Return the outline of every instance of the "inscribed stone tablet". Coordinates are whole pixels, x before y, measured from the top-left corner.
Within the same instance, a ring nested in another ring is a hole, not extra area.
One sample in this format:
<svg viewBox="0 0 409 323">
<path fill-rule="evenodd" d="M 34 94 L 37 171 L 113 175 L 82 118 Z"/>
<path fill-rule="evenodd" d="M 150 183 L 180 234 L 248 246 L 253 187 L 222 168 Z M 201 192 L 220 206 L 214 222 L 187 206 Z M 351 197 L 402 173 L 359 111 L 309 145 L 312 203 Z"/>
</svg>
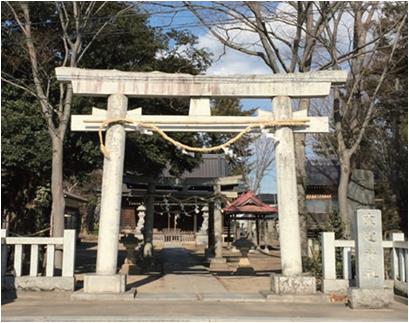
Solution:
<svg viewBox="0 0 409 323">
<path fill-rule="evenodd" d="M 357 230 L 356 241 L 356 271 L 357 287 L 362 288 L 384 288 L 384 260 L 382 242 L 382 230 L 381 211 L 379 210 L 361 209 L 356 211 L 356 226 Z"/>
</svg>

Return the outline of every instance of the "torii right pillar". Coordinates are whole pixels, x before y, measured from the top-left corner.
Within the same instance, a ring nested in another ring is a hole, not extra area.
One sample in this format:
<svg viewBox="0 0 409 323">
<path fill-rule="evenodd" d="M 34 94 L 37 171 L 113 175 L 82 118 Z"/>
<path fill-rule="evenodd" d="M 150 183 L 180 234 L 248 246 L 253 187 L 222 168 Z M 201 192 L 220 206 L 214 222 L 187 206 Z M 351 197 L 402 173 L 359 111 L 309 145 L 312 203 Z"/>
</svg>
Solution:
<svg viewBox="0 0 409 323">
<path fill-rule="evenodd" d="M 278 202 L 280 241 L 281 265 L 282 271 L 281 275 L 272 275 L 272 291 L 277 294 L 310 294 L 316 292 L 315 277 L 302 276 L 302 262 L 301 251 L 300 230 L 298 209 L 294 137 L 292 128 L 287 126 L 277 128 L 275 132 L 275 137 L 278 142 L 275 149 L 276 176 L 277 182 Z M 284 96 L 278 96 L 273 98 L 273 113 L 276 120 L 280 120 L 284 119 L 291 120 L 293 117 L 291 101 L 290 97 Z"/>
</svg>

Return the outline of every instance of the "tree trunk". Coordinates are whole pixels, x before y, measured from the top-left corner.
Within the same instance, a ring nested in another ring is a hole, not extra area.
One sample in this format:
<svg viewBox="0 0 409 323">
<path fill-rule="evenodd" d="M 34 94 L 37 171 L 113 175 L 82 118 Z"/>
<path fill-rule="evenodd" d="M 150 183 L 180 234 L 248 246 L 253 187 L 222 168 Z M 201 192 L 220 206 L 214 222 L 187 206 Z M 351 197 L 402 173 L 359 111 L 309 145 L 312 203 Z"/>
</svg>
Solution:
<svg viewBox="0 0 409 323">
<path fill-rule="evenodd" d="M 344 237 L 348 239 L 351 238 L 351 220 L 349 216 L 348 207 L 348 199 L 347 195 L 348 191 L 348 186 L 351 169 L 350 166 L 350 157 L 343 155 L 345 156 L 341 156 L 341 162 L 340 177 L 338 187 L 338 197 L 339 211 L 339 215 L 343 223 L 344 233 Z"/>
<path fill-rule="evenodd" d="M 298 208 L 299 216 L 300 230 L 300 234 L 301 248 L 302 256 L 307 256 L 308 247 L 307 244 L 307 227 L 305 209 L 305 189 L 306 185 L 305 181 L 306 177 L 305 162 L 305 134 L 294 134 L 295 144 L 296 171 L 297 185 Z M 309 106 L 309 99 L 300 99 L 299 110 L 308 110 Z"/>
<path fill-rule="evenodd" d="M 62 237 L 64 233 L 64 222 L 65 202 L 63 192 L 63 141 L 57 136 L 52 137 L 52 175 L 51 184 L 52 206 L 51 212 L 52 224 L 51 232 L 53 237 Z M 55 253 L 55 266 L 57 270 L 62 268 L 62 246 L 57 246 Z"/>
</svg>

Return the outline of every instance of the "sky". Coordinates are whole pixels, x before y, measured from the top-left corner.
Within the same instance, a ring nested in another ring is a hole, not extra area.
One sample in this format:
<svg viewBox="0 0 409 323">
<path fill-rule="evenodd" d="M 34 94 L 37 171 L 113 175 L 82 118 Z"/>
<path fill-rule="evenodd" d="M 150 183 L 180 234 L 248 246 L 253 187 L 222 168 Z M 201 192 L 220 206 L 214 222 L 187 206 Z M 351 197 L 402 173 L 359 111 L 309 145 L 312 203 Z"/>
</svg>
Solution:
<svg viewBox="0 0 409 323">
<path fill-rule="evenodd" d="M 225 54 L 221 55 L 223 52 L 223 48 L 219 42 L 210 35 L 207 29 L 199 25 L 196 19 L 193 15 L 186 11 L 182 11 L 174 15 L 170 11 L 163 8 L 156 7 L 150 7 L 150 12 L 157 12 L 157 14 L 153 14 L 149 21 L 150 25 L 154 27 L 172 28 L 173 27 L 180 29 L 185 28 L 198 37 L 198 48 L 205 48 L 214 55 L 217 59 L 207 71 L 206 74 L 216 75 L 239 74 L 271 74 L 270 70 L 261 59 L 253 56 L 246 55 L 240 52 L 230 49 L 226 49 Z M 260 193 L 276 193 L 275 167 L 273 163 L 263 178 L 261 185 Z M 244 110 L 256 107 L 264 110 L 271 111 L 272 107 L 271 100 L 265 99 L 242 99 L 240 103 Z"/>
<path fill-rule="evenodd" d="M 175 14 L 173 8 L 166 8 L 166 4 L 170 4 L 173 2 L 164 2 L 165 7 L 161 6 L 150 5 L 149 10 L 151 14 L 150 25 L 154 27 L 161 27 L 165 29 L 175 28 L 179 30 L 184 29 L 188 30 L 199 38 L 197 47 L 206 49 L 213 54 L 216 59 L 206 73 L 211 75 L 254 74 L 271 74 L 271 70 L 267 66 L 261 58 L 244 54 L 238 51 L 228 48 L 224 49 L 220 42 L 212 36 L 210 32 L 204 27 L 200 25 L 194 16 L 188 10 L 180 10 Z M 241 99 L 241 105 L 243 109 L 258 108 L 268 111 L 272 111 L 272 105 L 271 100 L 265 99 Z M 275 167 L 273 163 L 270 169 L 264 177 L 261 186 L 261 193 L 276 193 Z M 341 43 L 345 38 L 345 44 L 349 44 L 350 34 L 350 18 L 346 15 L 342 22 L 343 26 L 340 30 L 340 37 L 341 41 L 339 47 L 340 51 L 349 49 Z M 289 27 L 288 25 L 275 22 L 271 22 L 269 26 L 284 37 L 291 38 L 294 33 L 293 27 Z M 254 43 L 254 35 L 247 32 L 241 32 L 234 36 L 245 43 Z M 292 10 L 286 2 L 280 2 L 275 9 L 285 11 Z M 307 155 L 312 153 L 311 147 L 306 147 Z M 285 51 L 288 48 L 283 48 L 279 50 Z"/>
</svg>

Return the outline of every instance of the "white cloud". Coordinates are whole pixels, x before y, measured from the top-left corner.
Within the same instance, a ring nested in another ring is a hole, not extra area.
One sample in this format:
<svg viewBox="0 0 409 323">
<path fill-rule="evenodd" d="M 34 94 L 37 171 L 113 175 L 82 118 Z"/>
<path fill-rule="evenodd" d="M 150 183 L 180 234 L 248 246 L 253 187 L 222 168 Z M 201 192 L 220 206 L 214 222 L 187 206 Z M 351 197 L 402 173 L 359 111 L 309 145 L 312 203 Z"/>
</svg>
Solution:
<svg viewBox="0 0 409 323">
<path fill-rule="evenodd" d="M 261 58 L 255 56 L 251 56 L 229 48 L 224 49 L 222 44 L 209 33 L 199 37 L 198 47 L 205 48 L 213 53 L 215 61 L 206 73 L 209 74 L 226 75 L 237 74 L 271 74 L 271 71 Z"/>
<path fill-rule="evenodd" d="M 271 70 L 260 57 L 253 56 L 228 48 L 224 49 L 222 44 L 209 31 L 200 36 L 198 47 L 204 47 L 214 54 L 215 62 L 208 70 L 207 74 L 219 74 L 223 75 L 232 74 L 271 74 Z M 294 8 L 286 2 L 279 2 L 275 12 L 281 19 L 276 19 L 269 14 L 271 18 L 267 22 L 267 28 L 285 41 L 291 42 L 295 36 L 296 28 L 296 13 Z M 337 42 L 337 50 L 340 55 L 349 52 L 352 44 L 353 26 L 354 20 L 350 12 L 345 10 L 342 15 L 340 23 L 338 27 Z M 240 30 L 244 25 L 236 22 L 234 25 L 228 26 L 224 23 L 223 28 L 232 27 L 237 28 L 228 32 L 230 36 L 236 43 L 243 45 L 252 50 L 261 50 L 258 40 L 258 36 L 255 32 Z M 330 60 L 327 50 L 318 44 L 314 53 L 313 66 L 318 67 Z M 291 52 L 290 48 L 282 41 L 276 39 L 273 41 L 288 64 L 290 58 Z M 379 19 L 377 11 L 372 19 L 376 20 Z M 318 11 L 315 9 L 313 14 L 318 18 Z M 367 41 L 373 37 L 372 33 L 369 33 Z M 345 64 L 342 68 L 349 68 Z M 301 38 L 305 37 L 304 33 Z M 303 42 L 299 45 L 303 46 Z"/>
</svg>

